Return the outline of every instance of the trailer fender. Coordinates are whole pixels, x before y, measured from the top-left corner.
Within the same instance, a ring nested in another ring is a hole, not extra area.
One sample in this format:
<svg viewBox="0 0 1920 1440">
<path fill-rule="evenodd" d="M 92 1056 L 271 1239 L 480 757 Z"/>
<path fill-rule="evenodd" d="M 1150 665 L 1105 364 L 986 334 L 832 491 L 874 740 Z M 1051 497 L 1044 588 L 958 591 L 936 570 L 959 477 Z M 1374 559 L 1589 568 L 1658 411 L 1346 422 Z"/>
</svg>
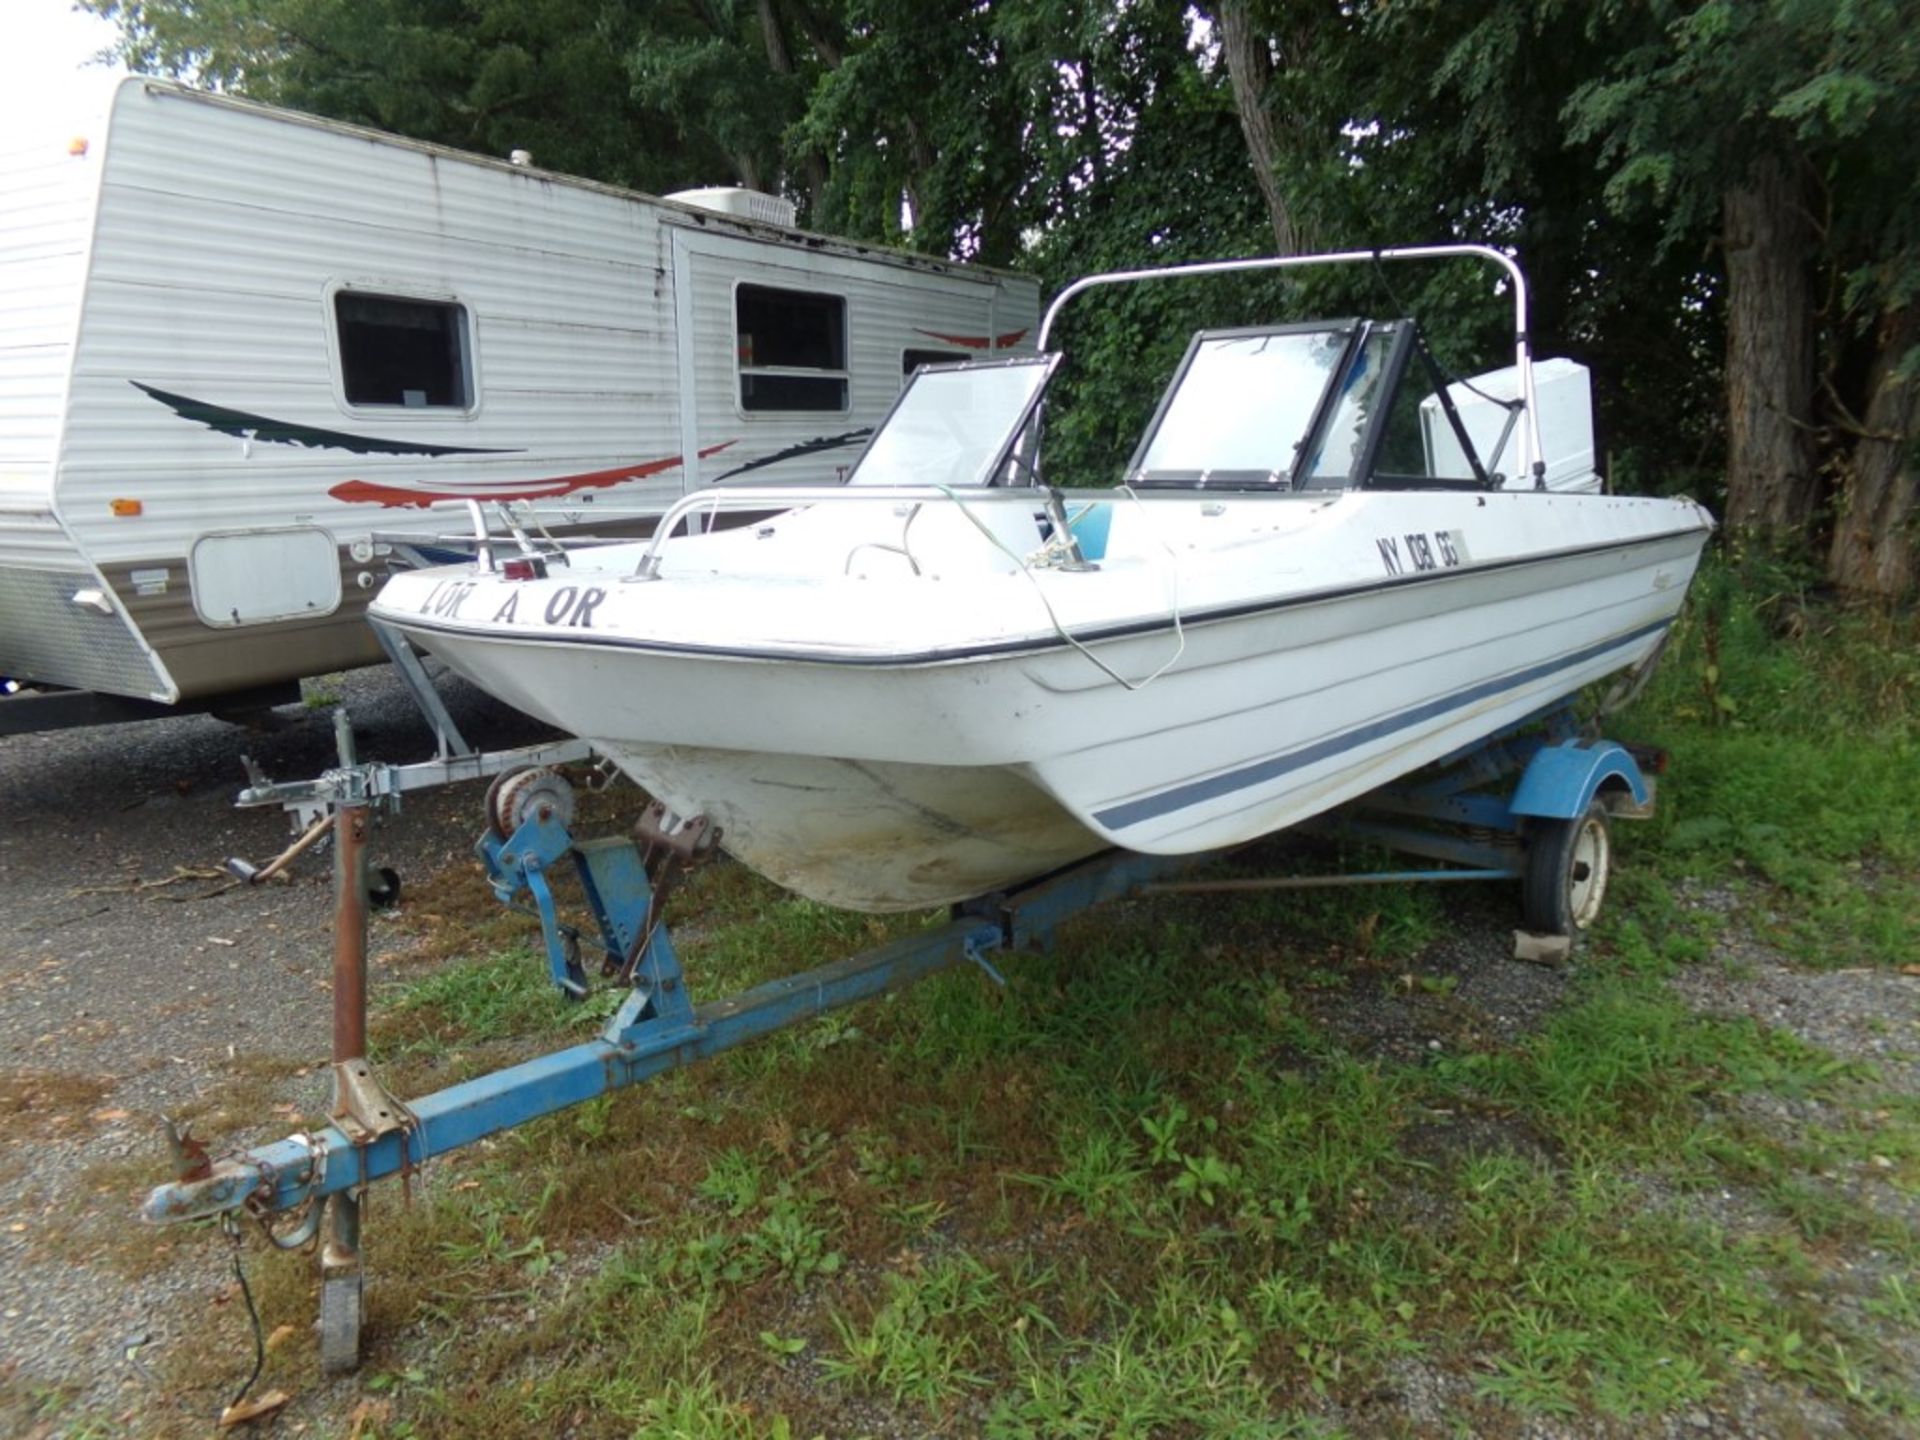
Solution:
<svg viewBox="0 0 1920 1440">
<path fill-rule="evenodd" d="M 1583 815 L 1595 797 L 1607 790 L 1621 790 L 1631 797 L 1631 806 L 1612 806 L 1625 815 L 1649 813 L 1653 789 L 1632 755 L 1622 746 L 1611 741 L 1575 742 L 1543 747 L 1528 764 L 1508 806 L 1514 815 L 1567 820 Z"/>
</svg>

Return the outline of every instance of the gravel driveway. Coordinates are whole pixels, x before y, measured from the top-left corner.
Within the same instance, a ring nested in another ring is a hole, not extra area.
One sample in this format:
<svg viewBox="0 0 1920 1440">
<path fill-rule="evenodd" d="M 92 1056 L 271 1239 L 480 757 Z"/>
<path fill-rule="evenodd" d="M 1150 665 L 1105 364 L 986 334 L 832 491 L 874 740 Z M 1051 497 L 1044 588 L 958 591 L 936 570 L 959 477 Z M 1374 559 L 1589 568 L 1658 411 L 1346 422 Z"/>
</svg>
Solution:
<svg viewBox="0 0 1920 1440">
<path fill-rule="evenodd" d="M 95 1404 L 145 1382 L 126 1352 L 144 1337 L 149 1356 L 228 1279 L 197 1246 L 194 1266 L 159 1266 L 139 1280 L 85 1263 L 87 1247 L 132 1224 L 125 1199 L 167 1173 L 154 1114 L 185 1108 L 267 1056 L 327 1058 L 330 1035 L 331 860 L 323 848 L 296 861 L 291 883 L 225 889 L 213 872 L 232 854 L 263 862 L 288 842 L 288 818 L 277 809 L 234 810 L 248 752 L 276 779 L 310 779 L 334 762 L 331 696 L 348 705 L 362 759 L 419 760 L 432 754 L 431 734 L 384 667 L 308 687 L 322 702 L 275 712 L 281 726 L 267 734 L 200 717 L 0 739 L 0 1054 L 0 1381 L 20 1395 L 74 1385 Z M 468 852 L 480 822 L 478 782 L 409 797 L 401 817 L 376 831 L 368 858 L 417 881 Z M 547 732 L 455 680 L 441 686 L 462 732 L 486 748 L 533 742 Z M 263 1095 L 260 1112 L 205 1126 L 210 1142 L 231 1141 L 237 1122 L 274 1123 Z"/>
</svg>

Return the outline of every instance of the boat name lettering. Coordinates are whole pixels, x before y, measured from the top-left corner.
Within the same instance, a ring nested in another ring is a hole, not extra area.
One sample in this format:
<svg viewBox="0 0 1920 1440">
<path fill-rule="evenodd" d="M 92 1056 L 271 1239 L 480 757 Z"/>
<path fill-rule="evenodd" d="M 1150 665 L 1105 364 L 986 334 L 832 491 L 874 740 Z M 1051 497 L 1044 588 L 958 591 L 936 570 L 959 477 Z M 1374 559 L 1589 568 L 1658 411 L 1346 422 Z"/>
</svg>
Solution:
<svg viewBox="0 0 1920 1440">
<path fill-rule="evenodd" d="M 1417 572 L 1456 567 L 1461 564 L 1461 545 L 1455 532 L 1442 530 L 1434 532 L 1411 532 L 1401 536 L 1376 537 L 1376 544 L 1387 575 L 1398 575 L 1410 570 Z M 1404 543 L 1404 558 L 1401 548 Z"/>
<path fill-rule="evenodd" d="M 553 625 L 563 625 L 581 628 L 592 628 L 592 613 L 606 598 L 606 591 L 599 587 L 585 587 L 563 586 L 554 593 L 547 603 L 544 612 L 546 623 Z"/>
<path fill-rule="evenodd" d="M 420 613 L 444 617 L 459 618 L 462 604 L 475 588 L 474 583 L 469 581 L 455 582 L 443 581 L 435 584 L 429 592 L 420 607 Z"/>
</svg>

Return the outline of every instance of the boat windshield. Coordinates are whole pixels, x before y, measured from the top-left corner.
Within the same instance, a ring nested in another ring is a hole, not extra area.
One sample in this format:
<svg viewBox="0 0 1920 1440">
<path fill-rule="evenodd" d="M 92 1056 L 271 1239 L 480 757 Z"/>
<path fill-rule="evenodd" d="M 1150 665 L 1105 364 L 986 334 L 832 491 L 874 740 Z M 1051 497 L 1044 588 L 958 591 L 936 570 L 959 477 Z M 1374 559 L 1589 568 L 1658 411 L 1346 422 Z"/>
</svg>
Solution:
<svg viewBox="0 0 1920 1440">
<path fill-rule="evenodd" d="M 1284 483 L 1291 475 L 1354 331 L 1349 326 L 1275 332 L 1204 335 L 1198 338 L 1174 388 L 1130 469 L 1141 478 L 1234 475 L 1267 483 Z"/>
<path fill-rule="evenodd" d="M 972 488 L 992 483 L 1004 457 L 1025 424 L 1054 365 L 1050 357 L 1025 357 L 1012 361 L 923 368 L 915 374 L 853 468 L 849 485 L 930 485 Z"/>
</svg>

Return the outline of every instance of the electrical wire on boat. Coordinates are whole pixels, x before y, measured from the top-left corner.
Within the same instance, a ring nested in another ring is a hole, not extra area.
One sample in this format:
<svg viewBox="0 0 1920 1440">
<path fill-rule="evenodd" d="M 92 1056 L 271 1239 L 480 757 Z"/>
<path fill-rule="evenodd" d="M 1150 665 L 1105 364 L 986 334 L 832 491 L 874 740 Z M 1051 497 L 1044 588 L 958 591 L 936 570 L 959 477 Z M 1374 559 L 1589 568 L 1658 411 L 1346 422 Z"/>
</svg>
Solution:
<svg viewBox="0 0 1920 1440">
<path fill-rule="evenodd" d="M 565 548 L 553 534 L 534 508 L 530 501 L 506 501 L 502 508 L 510 515 L 513 508 L 518 508 L 525 524 L 529 525 L 552 547 L 552 551 L 564 558 Z"/>
<path fill-rule="evenodd" d="M 1185 645 L 1184 625 L 1180 611 L 1178 584 L 1178 556 L 1165 541 L 1160 541 L 1169 556 L 1170 614 L 1177 643 L 1171 656 L 1150 674 L 1139 680 L 1129 680 L 1104 661 L 1065 627 L 1027 557 L 1017 554 L 974 514 L 953 488 L 936 484 L 932 486 L 956 505 L 962 514 L 993 546 L 1014 563 L 1034 587 L 1056 634 L 1097 668 L 1128 691 L 1140 691 L 1166 673 L 1183 656 Z M 1126 494 L 1145 513 L 1144 503 L 1133 487 L 1123 484 L 1113 487 Z"/>
<path fill-rule="evenodd" d="M 1472 460 L 1478 460 L 1447 391 L 1450 386 L 1458 386 L 1487 403 L 1506 412 L 1510 418 L 1496 443 L 1494 453 L 1485 463 L 1489 469 L 1498 462 L 1515 423 L 1527 405 L 1523 399 L 1503 400 L 1489 393 L 1439 361 L 1416 323 L 1413 330 L 1414 344 L 1431 377 L 1437 382 L 1435 394 L 1440 400 L 1448 421 Z M 1372 267 L 1376 280 L 1386 292 L 1390 303 L 1399 314 L 1411 316 L 1411 312 L 1390 280 L 1376 253 Z"/>
</svg>

